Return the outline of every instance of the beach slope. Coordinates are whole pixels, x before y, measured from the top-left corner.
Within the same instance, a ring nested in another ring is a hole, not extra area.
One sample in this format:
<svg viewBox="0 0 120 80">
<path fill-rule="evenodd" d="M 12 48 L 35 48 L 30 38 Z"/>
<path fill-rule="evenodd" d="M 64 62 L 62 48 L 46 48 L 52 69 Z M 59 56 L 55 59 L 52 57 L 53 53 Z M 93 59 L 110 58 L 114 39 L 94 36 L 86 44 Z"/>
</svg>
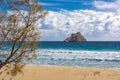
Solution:
<svg viewBox="0 0 120 80">
<path fill-rule="evenodd" d="M 25 66 L 23 70 L 24 72 L 24 74 L 18 74 L 15 78 L 14 76 L 13 80 L 120 80 L 120 70 L 118 69 L 111 69 L 95 68 L 89 68 L 73 67 L 65 67 L 49 66 Z M 9 80 L 9 77 L 8 77 L 4 75 L 5 76 L 3 76 L 0 78 L 4 77 Z"/>
</svg>

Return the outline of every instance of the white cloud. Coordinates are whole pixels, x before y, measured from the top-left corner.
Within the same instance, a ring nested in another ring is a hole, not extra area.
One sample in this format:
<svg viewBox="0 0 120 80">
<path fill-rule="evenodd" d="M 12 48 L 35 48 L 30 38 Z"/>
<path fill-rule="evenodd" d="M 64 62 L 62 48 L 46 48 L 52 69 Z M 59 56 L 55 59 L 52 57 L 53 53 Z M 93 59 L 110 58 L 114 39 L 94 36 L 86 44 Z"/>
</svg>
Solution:
<svg viewBox="0 0 120 80">
<path fill-rule="evenodd" d="M 84 37 L 88 39 L 87 40 L 93 41 L 97 40 L 102 41 L 100 40 L 107 41 L 105 40 L 114 41 L 120 41 L 120 15 L 110 12 L 99 12 L 91 10 L 76 10 L 74 11 L 63 11 L 57 12 L 53 11 L 49 11 L 49 14 L 44 19 L 40 21 L 39 25 L 39 29 L 40 29 L 42 34 L 41 36 L 41 40 L 48 41 L 56 40 L 61 41 L 65 39 L 67 37 L 71 35 L 71 33 L 78 32 L 78 31 L 81 32 Z"/>
<path fill-rule="evenodd" d="M 62 4 L 56 3 L 51 3 L 39 2 L 40 5 L 47 6 L 57 6 Z"/>
<path fill-rule="evenodd" d="M 102 10 L 107 11 L 118 12 L 116 13 L 120 12 L 120 7 L 119 6 L 120 4 L 120 0 L 116 0 L 113 2 L 108 2 L 102 1 L 98 0 L 100 1 L 94 1 L 93 4 L 96 8 Z"/>
<path fill-rule="evenodd" d="M 53 1 L 65 2 L 82 2 L 79 0 L 55 0 Z"/>
</svg>

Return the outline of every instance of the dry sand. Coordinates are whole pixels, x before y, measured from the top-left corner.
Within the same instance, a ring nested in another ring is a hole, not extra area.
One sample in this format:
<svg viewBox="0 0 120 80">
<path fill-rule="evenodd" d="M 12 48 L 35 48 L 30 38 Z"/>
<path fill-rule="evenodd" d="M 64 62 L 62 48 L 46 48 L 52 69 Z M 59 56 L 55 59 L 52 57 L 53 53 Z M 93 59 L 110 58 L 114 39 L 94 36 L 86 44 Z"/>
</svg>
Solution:
<svg viewBox="0 0 120 80">
<path fill-rule="evenodd" d="M 24 70 L 24 74 L 20 74 L 13 78 L 13 80 L 120 80 L 120 69 L 105 69 L 101 68 L 103 69 L 99 68 L 89 68 L 73 67 L 65 67 L 49 66 L 25 66 L 23 70 Z M 2 76 L 0 78 L 0 80 L 1 80 L 2 77 L 3 77 L 7 78 L 4 80 L 10 80 L 10 78 L 6 75 Z"/>
</svg>

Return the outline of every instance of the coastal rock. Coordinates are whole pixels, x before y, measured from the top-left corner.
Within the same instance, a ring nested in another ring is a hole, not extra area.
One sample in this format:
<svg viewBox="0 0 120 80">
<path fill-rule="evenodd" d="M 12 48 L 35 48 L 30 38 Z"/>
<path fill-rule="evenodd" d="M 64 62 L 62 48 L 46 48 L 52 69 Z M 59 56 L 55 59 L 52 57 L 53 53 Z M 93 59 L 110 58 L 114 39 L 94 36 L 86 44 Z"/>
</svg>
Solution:
<svg viewBox="0 0 120 80">
<path fill-rule="evenodd" d="M 86 39 L 82 36 L 80 32 L 76 32 L 78 33 L 72 33 L 71 37 L 68 38 L 63 41 L 65 42 L 77 42 L 86 41 Z"/>
</svg>

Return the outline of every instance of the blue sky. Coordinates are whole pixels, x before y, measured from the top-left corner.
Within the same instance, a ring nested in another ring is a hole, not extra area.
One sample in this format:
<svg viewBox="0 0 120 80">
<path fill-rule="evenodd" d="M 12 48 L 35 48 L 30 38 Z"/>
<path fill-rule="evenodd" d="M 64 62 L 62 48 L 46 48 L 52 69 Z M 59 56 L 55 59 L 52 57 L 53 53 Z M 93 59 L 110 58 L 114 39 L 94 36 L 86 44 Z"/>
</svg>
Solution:
<svg viewBox="0 0 120 80">
<path fill-rule="evenodd" d="M 72 1 L 68 0 L 45 0 L 47 1 L 42 0 L 40 1 L 46 4 L 45 7 L 45 9 L 52 10 L 59 10 L 63 9 L 70 10 L 83 9 L 94 9 L 92 5 L 91 6 L 91 2 L 94 0 L 76 0 Z M 48 4 L 48 5 L 47 6 L 47 4 Z"/>
<path fill-rule="evenodd" d="M 40 0 L 40 4 L 43 6 L 46 11 L 47 9 L 49 13 L 48 14 L 44 19 L 40 20 L 39 24 L 39 29 L 37 29 L 41 31 L 41 40 L 44 41 L 62 41 L 67 37 L 69 37 L 72 33 L 81 32 L 82 35 L 89 41 L 120 41 L 120 20 L 120 9 L 119 4 L 120 6 L 120 0 L 70 0 Z"/>
<path fill-rule="evenodd" d="M 48 13 L 45 18 L 39 20 L 37 24 L 37 31 L 38 29 L 41 33 L 41 37 L 40 40 L 43 41 L 62 41 L 68 37 L 73 33 L 79 32 L 89 41 L 120 41 L 120 0 L 70 0 L 40 0 L 40 6 L 41 4 L 44 8 L 44 9 L 48 11 Z"/>
<path fill-rule="evenodd" d="M 43 4 L 41 5 L 44 5 L 44 8 L 48 10 L 53 10 L 58 11 L 62 9 L 69 10 L 80 10 L 78 9 L 86 10 L 84 9 L 93 10 L 97 10 L 93 5 L 93 3 L 95 0 L 41 0 L 39 1 Z M 96 0 L 97 1 L 102 1 L 111 2 L 115 2 L 115 0 Z"/>
</svg>

